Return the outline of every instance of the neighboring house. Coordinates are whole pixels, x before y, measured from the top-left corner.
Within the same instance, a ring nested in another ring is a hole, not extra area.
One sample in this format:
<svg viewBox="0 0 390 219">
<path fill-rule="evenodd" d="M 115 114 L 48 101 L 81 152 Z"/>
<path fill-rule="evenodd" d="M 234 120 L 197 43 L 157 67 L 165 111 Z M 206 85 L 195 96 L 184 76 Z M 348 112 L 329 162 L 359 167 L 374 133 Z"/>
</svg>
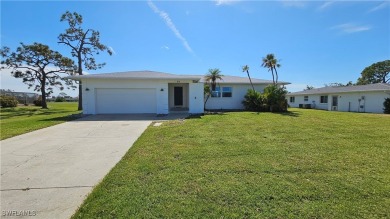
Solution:
<svg viewBox="0 0 390 219">
<path fill-rule="evenodd" d="M 385 98 L 390 98 L 390 84 L 380 83 L 375 84 L 352 86 L 326 87 L 287 94 L 288 104 L 292 107 L 305 107 L 309 106 L 312 108 L 334 111 L 359 112 L 383 113 L 383 105 Z"/>
<path fill-rule="evenodd" d="M 151 71 L 130 71 L 115 73 L 95 74 L 72 76 L 68 78 L 82 81 L 83 89 L 82 95 L 83 101 L 83 114 L 111 114 L 144 113 L 167 114 L 174 112 L 187 112 L 193 114 L 204 113 L 204 75 L 180 75 Z M 206 108 L 213 109 L 244 109 L 241 103 L 247 90 L 251 88 L 248 78 L 242 77 L 224 76 L 222 80 L 217 80 L 217 92 L 212 93 L 214 97 L 209 98 Z M 263 91 L 264 87 L 273 82 L 256 79 L 252 79 L 257 90 Z M 283 85 L 288 83 L 282 82 Z"/>
</svg>

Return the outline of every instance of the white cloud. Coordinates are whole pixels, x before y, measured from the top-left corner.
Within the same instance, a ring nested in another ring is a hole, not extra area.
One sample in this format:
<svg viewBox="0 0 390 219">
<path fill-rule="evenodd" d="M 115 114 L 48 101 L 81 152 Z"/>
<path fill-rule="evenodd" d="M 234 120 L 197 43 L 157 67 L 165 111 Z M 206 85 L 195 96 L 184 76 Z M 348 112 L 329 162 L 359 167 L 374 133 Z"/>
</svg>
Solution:
<svg viewBox="0 0 390 219">
<path fill-rule="evenodd" d="M 331 28 L 331 29 L 335 29 L 339 30 L 344 33 L 349 33 L 347 34 L 353 33 L 365 31 L 367 31 L 371 29 L 371 27 L 369 26 L 358 25 L 350 23 L 347 23 L 343 24 L 337 25 Z"/>
<path fill-rule="evenodd" d="M 149 0 L 148 2 L 147 2 L 150 8 L 156 13 L 164 20 L 166 24 L 180 41 L 181 41 L 186 50 L 191 53 L 194 54 L 194 53 L 192 49 L 187 41 L 181 34 L 172 21 L 169 16 L 166 12 L 159 9 L 153 2 Z"/>
<path fill-rule="evenodd" d="M 171 49 L 167 46 L 165 45 L 160 48 L 167 50 Z"/>
<path fill-rule="evenodd" d="M 317 9 L 322 10 L 323 10 L 329 7 L 335 3 L 334 1 L 329 1 L 325 2 Z"/>
<path fill-rule="evenodd" d="M 370 13 L 384 8 L 390 5 L 390 2 L 386 1 L 387 2 L 382 2 L 382 3 L 373 8 L 368 11 Z"/>
<path fill-rule="evenodd" d="M 305 7 L 307 2 L 303 1 L 295 0 L 281 0 L 281 4 L 282 2 L 283 6 L 288 7 L 303 8 Z"/>
<path fill-rule="evenodd" d="M 212 1 L 216 3 L 214 4 L 218 6 L 223 5 L 230 5 L 238 2 L 241 0 L 214 0 Z"/>
</svg>

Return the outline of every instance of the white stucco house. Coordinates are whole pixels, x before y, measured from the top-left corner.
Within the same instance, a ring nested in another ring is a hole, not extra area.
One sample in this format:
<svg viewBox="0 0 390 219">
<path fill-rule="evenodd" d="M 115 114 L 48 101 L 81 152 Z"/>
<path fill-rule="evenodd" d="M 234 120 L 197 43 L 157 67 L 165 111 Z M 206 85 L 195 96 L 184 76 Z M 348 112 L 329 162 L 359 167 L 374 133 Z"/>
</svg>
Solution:
<svg viewBox="0 0 390 219">
<path fill-rule="evenodd" d="M 240 110 L 244 109 L 242 102 L 248 90 L 252 88 L 248 77 L 244 77 L 230 76 L 224 75 L 222 80 L 218 80 L 217 83 L 216 92 L 213 92 L 210 98 L 207 100 L 205 108 L 208 110 Z M 253 78 L 251 78 L 253 84 L 256 91 L 263 92 L 265 87 L 273 83 L 273 81 Z M 288 82 L 279 81 L 278 84 L 280 86 L 288 85 Z M 199 76 L 202 77 L 200 81 L 204 83 L 204 76 Z"/>
<path fill-rule="evenodd" d="M 75 80 L 82 81 L 83 87 L 82 95 L 83 101 L 83 114 L 119 114 L 142 113 L 165 114 L 176 112 L 187 112 L 191 114 L 199 114 L 204 113 L 204 75 L 181 75 L 151 71 L 131 71 L 127 72 L 109 73 L 71 76 L 70 78 Z M 224 76 L 222 80 L 218 81 L 217 89 L 207 101 L 206 109 L 223 109 L 228 110 L 239 109 L 243 109 L 242 101 L 247 90 L 251 88 L 248 77 Z M 256 89 L 261 92 L 268 85 L 273 81 L 257 79 L 252 79 Z M 290 84 L 285 82 L 280 82 L 281 85 Z"/>
<path fill-rule="evenodd" d="M 379 83 L 377 84 L 361 85 L 353 86 L 331 87 L 327 87 L 291 93 L 287 94 L 288 104 L 292 107 L 304 107 L 308 106 L 311 108 L 333 111 L 358 112 L 383 113 L 383 104 L 385 99 L 390 97 L 390 84 Z"/>
</svg>

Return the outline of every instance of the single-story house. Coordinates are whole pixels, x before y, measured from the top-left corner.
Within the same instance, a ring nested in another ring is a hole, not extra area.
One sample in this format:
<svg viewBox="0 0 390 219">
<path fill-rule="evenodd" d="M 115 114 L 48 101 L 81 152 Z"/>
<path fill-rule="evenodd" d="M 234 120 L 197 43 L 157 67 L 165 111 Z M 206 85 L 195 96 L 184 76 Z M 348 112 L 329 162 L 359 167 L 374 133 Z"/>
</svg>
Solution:
<svg viewBox="0 0 390 219">
<path fill-rule="evenodd" d="M 242 102 L 248 90 L 248 89 L 252 89 L 249 79 L 246 77 L 231 76 L 223 75 L 222 80 L 218 80 L 217 83 L 216 91 L 212 93 L 209 99 L 207 100 L 205 108 L 208 110 L 240 110 L 244 109 Z M 251 78 L 253 84 L 256 91 L 263 92 L 265 87 L 273 83 L 273 81 L 253 78 Z M 291 83 L 279 81 L 277 85 L 283 86 Z M 204 76 L 200 76 L 201 78 L 201 82 L 205 83 Z"/>
<path fill-rule="evenodd" d="M 307 107 L 332 111 L 359 112 L 383 113 L 383 104 L 386 98 L 390 98 L 390 84 L 382 83 L 378 83 L 376 84 L 370 84 L 366 85 L 327 87 L 296 92 L 287 94 L 288 104 L 292 107 L 299 107 L 307 108 Z"/>
<path fill-rule="evenodd" d="M 73 76 L 68 78 L 81 81 L 83 86 L 82 94 L 84 114 L 116 114 L 141 113 L 168 114 L 174 112 L 187 112 L 191 114 L 199 114 L 204 112 L 204 75 L 181 75 L 151 71 L 131 71 L 127 72 L 81 75 Z M 207 101 L 206 109 L 243 109 L 242 101 L 247 91 L 251 86 L 248 77 L 223 76 L 223 80 L 218 80 L 217 89 Z M 264 88 L 273 82 L 268 80 L 252 79 L 255 89 L 262 92 Z M 281 85 L 290 84 L 285 82 L 280 82 Z"/>
</svg>

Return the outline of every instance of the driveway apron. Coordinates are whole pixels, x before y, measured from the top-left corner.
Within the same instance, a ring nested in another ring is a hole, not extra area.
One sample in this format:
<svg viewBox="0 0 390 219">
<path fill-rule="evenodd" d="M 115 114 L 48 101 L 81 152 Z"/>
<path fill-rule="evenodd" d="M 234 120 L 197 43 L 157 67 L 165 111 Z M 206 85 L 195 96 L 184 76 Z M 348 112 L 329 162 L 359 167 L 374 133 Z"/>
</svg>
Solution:
<svg viewBox="0 0 390 219">
<path fill-rule="evenodd" d="M 38 218 L 69 218 L 77 209 L 85 198 L 92 190 L 115 165 L 123 156 L 154 119 L 156 115 L 95 115 L 49 127 L 1 141 L 1 217 L 18 216 L 18 218 L 30 218 L 34 216 Z"/>
</svg>

